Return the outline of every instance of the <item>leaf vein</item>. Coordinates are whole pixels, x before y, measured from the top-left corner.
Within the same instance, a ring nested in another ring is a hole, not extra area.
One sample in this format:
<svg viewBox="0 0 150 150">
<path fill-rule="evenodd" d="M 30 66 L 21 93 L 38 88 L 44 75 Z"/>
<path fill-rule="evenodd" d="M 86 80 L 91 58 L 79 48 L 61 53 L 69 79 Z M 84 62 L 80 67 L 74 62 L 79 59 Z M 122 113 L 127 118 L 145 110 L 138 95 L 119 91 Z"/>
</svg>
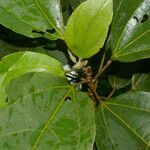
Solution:
<svg viewBox="0 0 150 150">
<path fill-rule="evenodd" d="M 105 104 L 116 106 L 121 107 L 130 108 L 128 109 L 133 109 L 146 112 L 150 113 L 150 110 L 147 110 L 136 107 L 134 107 L 126 105 L 114 103 L 106 102 Z"/>
<path fill-rule="evenodd" d="M 107 123 L 106 120 L 103 107 L 101 107 L 101 109 L 103 120 L 107 130 L 109 136 L 112 144 L 114 148 L 114 150 L 117 150 L 114 144 L 110 131 Z"/>
<path fill-rule="evenodd" d="M 35 150 L 36 149 L 38 144 L 39 144 L 40 140 L 46 131 L 46 129 L 47 129 L 49 125 L 52 121 L 58 112 L 61 108 L 64 102 L 66 97 L 70 92 L 72 89 L 71 87 L 69 91 L 67 91 L 67 92 L 64 96 L 60 102 L 56 107 L 53 112 L 49 117 L 44 127 L 41 132 L 41 133 L 37 138 L 35 141 L 35 142 L 32 147 L 32 150 Z"/>
<path fill-rule="evenodd" d="M 115 54 L 117 56 L 119 54 L 125 49 L 135 42 L 141 38 L 149 32 L 150 32 L 150 30 L 148 30 L 146 31 L 140 35 L 132 41 L 125 46 L 121 49 Z"/>
<path fill-rule="evenodd" d="M 108 107 L 105 105 L 104 105 L 107 110 L 113 114 L 116 118 L 120 120 L 120 122 L 121 122 L 134 134 L 140 139 L 147 145 L 148 145 L 148 144 L 147 140 L 146 142 L 145 139 L 142 138 L 139 134 L 140 133 L 138 133 L 131 127 L 121 118 L 113 111 Z"/>
</svg>

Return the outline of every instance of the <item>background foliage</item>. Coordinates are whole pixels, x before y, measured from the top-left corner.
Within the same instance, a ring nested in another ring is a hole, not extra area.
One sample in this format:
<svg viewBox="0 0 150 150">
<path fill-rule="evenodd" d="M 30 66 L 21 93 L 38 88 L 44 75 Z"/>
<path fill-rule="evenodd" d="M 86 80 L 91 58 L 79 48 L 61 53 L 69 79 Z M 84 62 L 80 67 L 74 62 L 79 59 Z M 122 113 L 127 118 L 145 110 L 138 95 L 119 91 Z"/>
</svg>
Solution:
<svg viewBox="0 0 150 150">
<path fill-rule="evenodd" d="M 149 0 L 113 0 L 113 11 L 112 9 L 112 0 L 36 0 L 32 1 L 26 0 L 0 0 L 0 104 L 0 149 L 47 149 L 90 150 L 94 149 L 117 150 L 144 150 L 149 149 L 150 133 L 150 72 L 149 68 L 150 64 L 150 45 L 149 41 L 150 37 L 150 24 L 149 20 L 150 12 L 150 4 Z M 68 48 L 78 57 L 88 59 L 88 65 L 92 67 L 93 72 L 93 76 L 97 74 L 100 64 L 107 64 L 108 60 L 113 62 L 100 77 L 97 88 L 98 94 L 107 99 L 98 103 L 94 109 L 92 101 L 87 94 L 87 85 L 83 85 L 82 91 L 77 90 L 75 86 L 70 84 L 67 80 L 63 68 L 64 65 L 68 64 L 72 67 L 74 65 L 68 53 Z"/>
</svg>

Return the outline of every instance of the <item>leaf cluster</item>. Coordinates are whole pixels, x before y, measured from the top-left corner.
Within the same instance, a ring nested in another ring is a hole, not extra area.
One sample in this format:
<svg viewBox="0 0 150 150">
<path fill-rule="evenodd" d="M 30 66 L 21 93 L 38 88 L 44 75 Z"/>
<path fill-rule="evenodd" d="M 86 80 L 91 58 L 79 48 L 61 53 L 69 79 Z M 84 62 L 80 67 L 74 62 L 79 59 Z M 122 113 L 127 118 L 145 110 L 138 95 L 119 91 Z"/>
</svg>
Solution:
<svg viewBox="0 0 150 150">
<path fill-rule="evenodd" d="M 41 150 L 45 149 L 58 150 L 126 150 L 148 150 L 150 146 L 150 74 L 149 66 L 150 64 L 150 24 L 149 20 L 150 14 L 150 0 L 46 0 L 0 0 L 0 104 L 0 149 L 7 150 L 17 150 L 24 149 Z"/>
</svg>

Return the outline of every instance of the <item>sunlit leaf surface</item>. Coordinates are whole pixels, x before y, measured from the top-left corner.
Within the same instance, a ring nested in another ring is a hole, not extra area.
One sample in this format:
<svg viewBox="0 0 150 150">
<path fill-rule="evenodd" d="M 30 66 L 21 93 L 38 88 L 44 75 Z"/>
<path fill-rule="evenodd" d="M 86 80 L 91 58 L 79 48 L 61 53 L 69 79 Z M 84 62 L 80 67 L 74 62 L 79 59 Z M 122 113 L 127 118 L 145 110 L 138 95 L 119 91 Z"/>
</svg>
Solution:
<svg viewBox="0 0 150 150">
<path fill-rule="evenodd" d="M 149 43 L 150 35 L 150 20 L 149 22 L 150 14 L 150 1 L 148 0 L 114 0 L 114 16 L 112 26 L 111 39 L 112 59 L 115 60 L 126 62 L 130 62 L 145 58 L 149 58 L 150 56 L 150 41 Z"/>
<path fill-rule="evenodd" d="M 113 4 L 112 0 L 87 0 L 87 1 L 80 4 L 77 8 L 72 14 L 68 22 L 65 33 L 65 39 L 68 46 L 71 51 L 77 56 L 81 58 L 88 58 L 92 56 L 98 52 L 103 45 L 106 39 L 109 26 L 110 25 L 113 13 L 112 6 L 113 8 Z"/>
</svg>

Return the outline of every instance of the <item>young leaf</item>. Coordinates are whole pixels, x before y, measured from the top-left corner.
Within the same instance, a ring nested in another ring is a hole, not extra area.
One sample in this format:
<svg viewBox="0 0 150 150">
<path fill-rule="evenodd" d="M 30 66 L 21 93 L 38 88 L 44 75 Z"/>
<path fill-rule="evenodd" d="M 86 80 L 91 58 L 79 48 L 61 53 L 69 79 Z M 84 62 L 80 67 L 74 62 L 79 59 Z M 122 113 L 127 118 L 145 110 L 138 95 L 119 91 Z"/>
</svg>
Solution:
<svg viewBox="0 0 150 150">
<path fill-rule="evenodd" d="M 74 11 L 69 20 L 66 28 L 65 35 L 65 39 L 68 46 L 71 51 L 77 56 L 81 58 L 88 58 L 96 54 L 103 45 L 107 35 L 108 29 L 109 26 L 112 18 L 112 0 L 88 0 L 85 2 L 81 3 L 78 8 Z"/>
<path fill-rule="evenodd" d="M 141 74 L 134 74 L 132 78 L 132 89 L 137 91 L 141 91 L 150 92 L 150 73 L 144 74 L 145 73 Z"/>
<path fill-rule="evenodd" d="M 123 88 L 127 86 L 131 83 L 131 80 L 129 79 L 121 78 L 114 75 L 110 75 L 109 78 L 109 82 L 112 87 L 113 88 L 117 90 Z"/>
<path fill-rule="evenodd" d="M 0 0 L 0 24 L 1 24 L 11 29 L 16 32 L 32 38 L 41 37 L 43 36 L 50 39 L 54 39 L 63 38 L 63 32 L 64 28 L 61 10 L 60 7 L 60 0 L 20 0 Z"/>
<path fill-rule="evenodd" d="M 149 149 L 150 133 L 150 93 L 148 92 L 130 92 L 132 93 L 127 93 L 112 99 L 107 102 L 103 102 L 97 109 L 96 113 L 97 131 L 96 142 L 98 149 L 99 150 L 103 149 L 104 150 L 136 150 L 140 149 L 147 150 Z"/>
<path fill-rule="evenodd" d="M 28 149 L 37 150 L 35 149 L 44 150 L 63 150 L 61 149 L 70 150 L 90 150 L 92 149 L 95 136 L 94 113 L 92 102 L 86 94 L 75 90 L 72 86 L 69 85 L 65 78 L 50 74 L 44 73 L 31 73 L 23 76 L 15 80 L 13 80 L 7 89 L 8 97 L 7 104 L 4 108 L 0 109 L 0 148 L 5 149 Z"/>
<path fill-rule="evenodd" d="M 112 26 L 111 41 L 111 45 L 113 56 L 112 54 L 112 59 L 124 62 L 132 62 L 141 59 L 150 57 L 150 41 L 149 43 L 150 35 L 150 23 L 149 19 L 150 13 L 150 4 L 149 0 L 138 0 L 134 1 L 128 0 L 121 0 L 123 1 L 118 0 L 114 0 L 114 16 Z"/>
<path fill-rule="evenodd" d="M 6 96 L 5 89 L 6 87 L 12 79 L 22 75 L 29 72 L 46 72 L 60 76 L 64 77 L 64 74 L 61 63 L 55 59 L 44 54 L 37 53 L 31 52 L 16 52 L 18 53 L 14 53 L 3 58 L 1 62 L 0 63 L 0 105 L 3 105 Z"/>
</svg>

